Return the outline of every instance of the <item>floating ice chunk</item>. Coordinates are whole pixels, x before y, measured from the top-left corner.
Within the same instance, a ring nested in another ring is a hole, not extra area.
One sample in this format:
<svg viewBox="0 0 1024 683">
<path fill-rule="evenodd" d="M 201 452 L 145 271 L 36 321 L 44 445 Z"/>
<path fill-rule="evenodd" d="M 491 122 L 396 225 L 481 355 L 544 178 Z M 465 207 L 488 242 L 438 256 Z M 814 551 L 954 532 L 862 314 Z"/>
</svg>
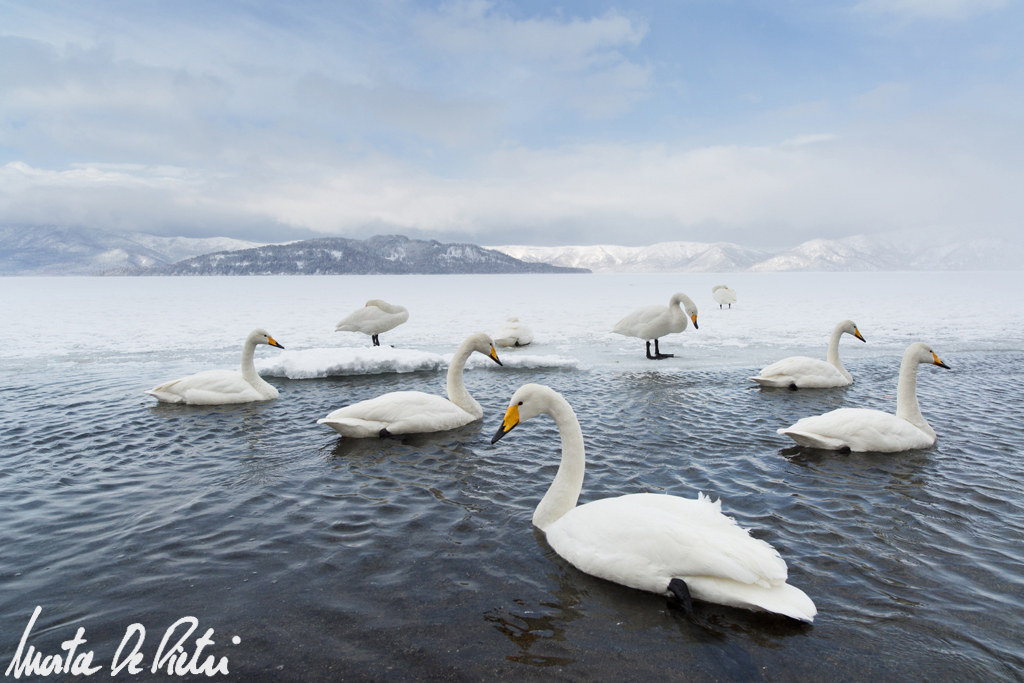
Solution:
<svg viewBox="0 0 1024 683">
<path fill-rule="evenodd" d="M 453 354 L 440 354 L 410 349 L 399 349 L 386 346 L 374 347 L 350 347 L 286 350 L 274 357 L 256 360 L 256 369 L 262 376 L 281 377 L 292 379 L 311 379 L 335 376 L 380 374 L 446 370 Z M 506 354 L 499 354 L 504 366 L 515 368 L 539 368 L 572 369 L 578 366 L 577 359 L 559 356 Z M 488 358 L 474 355 L 466 363 L 466 369 L 487 369 L 502 370 Z"/>
</svg>

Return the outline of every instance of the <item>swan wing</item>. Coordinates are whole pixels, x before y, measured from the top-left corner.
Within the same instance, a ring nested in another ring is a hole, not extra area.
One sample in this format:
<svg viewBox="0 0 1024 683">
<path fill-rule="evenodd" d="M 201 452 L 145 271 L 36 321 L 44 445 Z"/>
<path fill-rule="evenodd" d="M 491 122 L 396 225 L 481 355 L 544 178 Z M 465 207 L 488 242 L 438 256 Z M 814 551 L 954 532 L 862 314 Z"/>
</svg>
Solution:
<svg viewBox="0 0 1024 683">
<path fill-rule="evenodd" d="M 803 388 L 821 388 L 845 386 L 851 383 L 836 367 L 824 360 L 803 356 L 795 356 L 782 359 L 763 368 L 758 375 L 749 378 L 763 386 L 776 387 L 788 387 L 793 385 Z"/>
<path fill-rule="evenodd" d="M 174 403 L 183 403 L 195 405 L 211 405 L 259 401 L 277 397 L 277 390 L 271 386 L 267 396 L 262 394 L 237 371 L 227 370 L 212 370 L 198 373 L 160 385 L 146 392 L 163 402 Z"/>
<path fill-rule="evenodd" d="M 650 340 L 659 338 L 667 334 L 682 332 L 687 326 L 686 315 L 672 316 L 669 307 L 656 305 L 637 309 L 620 320 L 611 330 L 615 333 Z"/>
<path fill-rule="evenodd" d="M 803 591 L 786 583 L 788 572 L 786 563 L 770 544 L 752 537 L 731 518 L 722 513 L 720 503 L 700 494 L 696 500 L 659 494 L 635 494 L 596 501 L 575 508 L 549 527 L 546 534 L 549 543 L 558 554 L 586 573 L 638 589 L 667 594 L 669 583 L 674 579 L 685 580 L 693 598 L 731 606 L 769 611 L 810 622 L 817 612 L 814 604 Z"/>
<path fill-rule="evenodd" d="M 401 391 L 387 394 L 340 408 L 319 420 L 317 424 L 326 424 L 345 436 L 361 438 L 378 436 L 382 428 L 393 434 L 417 433 L 442 431 L 459 427 L 471 422 L 476 418 L 444 397 L 423 392 Z"/>
<path fill-rule="evenodd" d="M 831 450 L 849 450 L 857 452 L 894 452 L 929 447 L 936 439 L 908 421 L 886 412 L 868 409 L 842 408 L 821 415 L 803 418 L 790 427 L 778 430 L 779 434 L 787 435 L 800 445 Z"/>
<path fill-rule="evenodd" d="M 711 577 L 767 586 L 786 581 L 786 563 L 770 545 L 752 537 L 731 518 L 721 513 L 720 504 L 702 495 L 696 500 L 658 494 L 634 494 L 596 501 L 575 508 L 548 528 L 547 539 L 557 552 L 585 572 L 640 589 L 663 593 L 673 578 Z"/>
</svg>

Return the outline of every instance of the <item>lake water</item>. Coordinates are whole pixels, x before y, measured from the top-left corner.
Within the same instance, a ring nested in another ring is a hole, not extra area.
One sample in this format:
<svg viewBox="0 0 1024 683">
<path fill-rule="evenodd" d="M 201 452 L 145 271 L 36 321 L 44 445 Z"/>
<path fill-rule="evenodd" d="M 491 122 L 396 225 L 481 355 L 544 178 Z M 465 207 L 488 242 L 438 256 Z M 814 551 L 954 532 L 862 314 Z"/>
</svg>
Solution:
<svg viewBox="0 0 1024 683">
<path fill-rule="evenodd" d="M 198 637 L 214 629 L 201 657 L 223 658 L 233 680 L 458 679 L 904 680 L 1024 680 L 1024 459 L 1019 436 L 1024 417 L 1024 273 L 743 274 L 705 274 L 203 278 L 6 278 L 0 307 L 7 328 L 0 354 L 0 668 L 7 670 L 35 607 L 42 607 L 27 644 L 52 655 L 81 628 L 100 680 L 119 662 L 119 680 L 181 679 L 167 668 L 185 624 L 174 630 L 157 673 L 151 671 L 165 632 L 182 617 L 194 616 L 199 626 L 182 648 L 191 657 Z M 777 548 L 790 567 L 790 581 L 816 601 L 814 625 L 697 602 L 697 625 L 668 600 L 583 575 L 554 554 L 529 521 L 558 464 L 558 436 L 549 418 L 532 419 L 493 447 L 489 441 L 515 388 L 529 381 L 550 384 L 574 405 L 586 438 L 588 465 L 581 501 L 643 490 L 722 498 L 724 511 Z M 532 325 L 537 342 L 521 349 L 499 349 L 505 368 L 479 356 L 467 367 L 466 384 L 485 410 L 483 421 L 452 432 L 383 440 L 346 440 L 315 421 L 341 405 L 403 388 L 443 393 L 446 360 L 467 334 L 494 329 L 509 315 Z M 798 419 L 844 405 L 894 410 L 896 377 L 903 348 L 927 340 L 952 370 L 921 367 L 917 395 L 939 439 L 932 449 L 888 455 L 805 452 L 774 432 Z M 160 406 L 143 390 L 197 370 L 236 366 L 243 337 L 259 325 L 287 348 L 257 347 L 258 368 L 281 392 L 274 402 L 214 407 Z M 796 353 L 822 357 L 833 325 L 846 317 L 856 321 L 869 343 L 845 337 L 839 351 L 856 384 L 844 389 L 796 392 L 761 390 L 746 378 L 771 361 Z M 636 306 L 665 303 L 678 290 L 698 301 L 700 327 L 661 340 L 672 360 L 647 361 L 641 341 L 610 334 L 611 325 Z M 369 349 L 366 336 L 333 332 L 334 323 L 372 297 L 409 307 L 410 322 L 382 336 L 384 348 Z M 721 311 L 711 298 L 711 286 L 723 283 L 738 291 L 737 306 Z M 124 661 L 138 643 L 139 674 L 132 676 Z"/>
</svg>

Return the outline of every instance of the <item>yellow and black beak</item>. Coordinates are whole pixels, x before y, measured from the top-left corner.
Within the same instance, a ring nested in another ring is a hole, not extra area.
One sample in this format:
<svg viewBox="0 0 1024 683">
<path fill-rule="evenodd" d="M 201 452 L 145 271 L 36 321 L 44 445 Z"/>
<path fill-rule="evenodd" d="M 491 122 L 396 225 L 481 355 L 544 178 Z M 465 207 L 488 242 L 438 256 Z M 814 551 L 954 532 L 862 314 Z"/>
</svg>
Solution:
<svg viewBox="0 0 1024 683">
<path fill-rule="evenodd" d="M 268 338 L 268 343 L 273 346 L 279 348 L 284 349 L 284 347 L 280 344 L 272 337 L 268 335 L 267 340 Z"/>
<path fill-rule="evenodd" d="M 520 423 L 518 405 L 511 405 L 508 408 L 502 422 L 497 431 L 491 439 L 491 443 L 494 444 Z"/>
<path fill-rule="evenodd" d="M 493 343 L 490 348 L 490 353 L 488 354 L 491 359 L 499 365 L 503 365 L 497 354 L 495 347 L 494 348 Z"/>
<path fill-rule="evenodd" d="M 855 326 L 854 331 L 854 336 L 859 339 L 863 342 L 866 342 L 866 340 L 862 335 L 859 330 Z"/>
<path fill-rule="evenodd" d="M 932 352 L 933 364 L 946 369 L 950 369 L 950 367 L 942 361 L 940 359 L 934 352 Z"/>
<path fill-rule="evenodd" d="M 691 320 L 693 325 L 695 329 L 699 329 L 697 321 L 697 314 L 695 313 L 691 316 Z"/>
</svg>

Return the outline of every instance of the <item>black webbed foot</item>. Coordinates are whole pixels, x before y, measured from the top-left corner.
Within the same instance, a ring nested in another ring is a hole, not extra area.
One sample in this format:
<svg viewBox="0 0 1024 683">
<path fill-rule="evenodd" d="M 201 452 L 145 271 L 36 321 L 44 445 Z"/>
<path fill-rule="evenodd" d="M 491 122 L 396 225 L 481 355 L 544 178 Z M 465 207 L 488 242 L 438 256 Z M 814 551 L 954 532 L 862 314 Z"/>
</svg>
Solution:
<svg viewBox="0 0 1024 683">
<path fill-rule="evenodd" d="M 687 585 L 683 580 L 674 577 L 670 582 L 668 588 L 671 593 L 675 596 L 687 617 L 694 621 L 695 618 L 693 608 L 691 595 Z"/>
</svg>

